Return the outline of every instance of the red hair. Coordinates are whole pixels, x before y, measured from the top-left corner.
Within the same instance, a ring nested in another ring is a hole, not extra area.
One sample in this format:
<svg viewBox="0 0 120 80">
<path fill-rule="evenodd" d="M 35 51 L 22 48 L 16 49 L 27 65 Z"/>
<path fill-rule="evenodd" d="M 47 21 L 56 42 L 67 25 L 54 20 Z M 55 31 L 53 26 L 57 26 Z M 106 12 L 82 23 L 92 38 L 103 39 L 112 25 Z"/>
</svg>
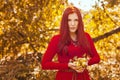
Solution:
<svg viewBox="0 0 120 80">
<path fill-rule="evenodd" d="M 69 33 L 68 20 L 68 15 L 72 13 L 77 13 L 78 19 L 78 29 L 76 33 L 78 42 L 79 44 L 79 46 L 83 46 L 83 48 L 87 49 L 89 46 L 88 42 L 85 35 L 84 28 L 84 27 L 81 14 L 79 9 L 73 6 L 69 6 L 71 7 L 66 8 L 63 14 L 60 27 L 60 41 L 58 46 L 59 50 L 58 52 L 60 53 L 64 50 L 66 53 L 67 51 L 67 46 L 70 44 L 71 40 Z"/>
</svg>

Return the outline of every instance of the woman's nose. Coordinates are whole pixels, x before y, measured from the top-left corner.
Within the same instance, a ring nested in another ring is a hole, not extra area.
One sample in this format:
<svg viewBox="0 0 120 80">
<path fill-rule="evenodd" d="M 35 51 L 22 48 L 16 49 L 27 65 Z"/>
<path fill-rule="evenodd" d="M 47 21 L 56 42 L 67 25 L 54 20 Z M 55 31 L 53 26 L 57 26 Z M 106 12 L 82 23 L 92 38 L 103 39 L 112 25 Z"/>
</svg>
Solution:
<svg viewBox="0 0 120 80">
<path fill-rule="evenodd" d="M 71 21 L 71 24 L 74 25 L 76 23 L 73 21 Z"/>
</svg>

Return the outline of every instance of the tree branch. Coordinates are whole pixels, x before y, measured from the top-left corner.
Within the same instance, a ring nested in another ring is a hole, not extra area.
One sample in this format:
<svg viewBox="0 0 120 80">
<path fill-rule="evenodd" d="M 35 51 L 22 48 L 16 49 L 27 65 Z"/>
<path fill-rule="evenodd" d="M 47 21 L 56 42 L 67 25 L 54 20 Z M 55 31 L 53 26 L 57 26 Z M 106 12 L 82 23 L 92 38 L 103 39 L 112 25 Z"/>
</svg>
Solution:
<svg viewBox="0 0 120 80">
<path fill-rule="evenodd" d="M 111 35 L 116 33 L 120 32 L 120 27 L 116 28 L 118 29 L 113 30 L 102 35 L 92 39 L 94 40 L 92 41 L 96 42 L 102 39 L 106 38 Z"/>
</svg>

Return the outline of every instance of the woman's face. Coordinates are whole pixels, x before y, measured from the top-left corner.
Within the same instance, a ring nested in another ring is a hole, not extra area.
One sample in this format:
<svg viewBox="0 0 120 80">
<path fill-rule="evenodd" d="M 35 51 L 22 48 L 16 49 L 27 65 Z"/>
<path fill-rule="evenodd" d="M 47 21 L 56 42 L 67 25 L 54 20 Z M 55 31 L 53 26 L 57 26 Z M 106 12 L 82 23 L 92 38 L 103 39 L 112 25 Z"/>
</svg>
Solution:
<svg viewBox="0 0 120 80">
<path fill-rule="evenodd" d="M 76 13 L 71 13 L 73 14 L 69 14 L 68 17 L 68 25 L 70 33 L 75 33 L 77 31 L 78 27 L 78 17 Z"/>
</svg>

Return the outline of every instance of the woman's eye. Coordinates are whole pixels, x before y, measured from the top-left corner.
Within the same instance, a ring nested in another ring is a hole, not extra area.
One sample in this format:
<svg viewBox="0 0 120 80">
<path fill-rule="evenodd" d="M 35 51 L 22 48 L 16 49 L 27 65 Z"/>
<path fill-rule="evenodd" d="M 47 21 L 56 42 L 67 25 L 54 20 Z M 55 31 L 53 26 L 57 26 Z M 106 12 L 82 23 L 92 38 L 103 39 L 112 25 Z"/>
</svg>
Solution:
<svg viewBox="0 0 120 80">
<path fill-rule="evenodd" d="M 71 21 L 71 19 L 68 19 L 68 21 Z"/>
<path fill-rule="evenodd" d="M 75 19 L 75 21 L 78 21 L 78 19 Z"/>
</svg>

